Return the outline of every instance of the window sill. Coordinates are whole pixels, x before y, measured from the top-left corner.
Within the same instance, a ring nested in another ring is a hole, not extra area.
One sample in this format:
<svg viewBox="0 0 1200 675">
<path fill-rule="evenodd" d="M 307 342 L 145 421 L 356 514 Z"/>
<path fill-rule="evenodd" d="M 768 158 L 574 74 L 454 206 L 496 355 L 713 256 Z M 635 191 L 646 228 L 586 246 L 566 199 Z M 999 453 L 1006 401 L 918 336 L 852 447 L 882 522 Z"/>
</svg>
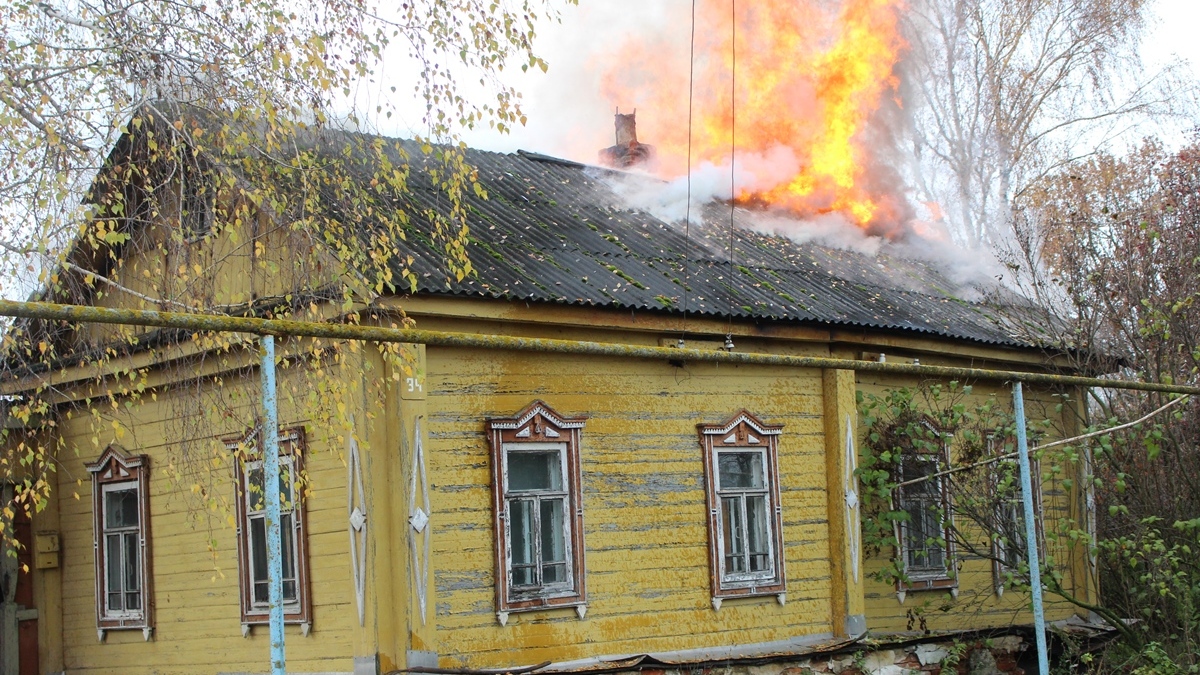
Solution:
<svg viewBox="0 0 1200 675">
<path fill-rule="evenodd" d="M 711 598 L 711 604 L 714 611 L 719 611 L 726 602 L 746 599 L 747 600 L 760 600 L 770 598 L 774 598 L 775 602 L 781 606 L 785 605 L 787 600 L 786 591 L 779 589 L 774 590 L 760 589 L 751 592 L 751 589 L 743 589 L 748 592 L 736 592 L 736 588 L 718 595 Z"/>
<path fill-rule="evenodd" d="M 254 626 L 269 626 L 269 617 L 264 616 L 260 618 L 256 617 L 248 618 L 242 622 L 242 636 L 245 638 L 250 636 Z M 300 618 L 285 618 L 284 623 L 285 626 L 299 626 L 301 635 L 306 637 L 310 634 L 312 626 L 311 621 Z"/>
<path fill-rule="evenodd" d="M 559 610 L 568 610 L 573 609 L 577 617 L 581 620 L 585 618 L 588 608 L 587 602 L 581 601 L 579 602 L 567 602 L 532 606 L 510 607 L 504 610 L 496 612 L 497 621 L 501 627 L 507 626 L 511 615 L 517 613 L 526 613 L 539 611 L 544 612 L 551 612 Z"/>
<path fill-rule="evenodd" d="M 97 633 L 98 641 L 102 643 L 105 642 L 108 632 L 115 631 L 129 631 L 138 630 L 142 632 L 144 641 L 149 641 L 153 635 L 154 628 L 142 622 L 135 625 L 105 625 L 97 628 Z"/>
<path fill-rule="evenodd" d="M 904 604 L 907 593 L 912 592 L 947 591 L 956 599 L 958 595 L 958 581 L 957 577 L 942 576 L 911 579 L 907 582 L 899 581 L 896 585 L 898 602 Z"/>
</svg>

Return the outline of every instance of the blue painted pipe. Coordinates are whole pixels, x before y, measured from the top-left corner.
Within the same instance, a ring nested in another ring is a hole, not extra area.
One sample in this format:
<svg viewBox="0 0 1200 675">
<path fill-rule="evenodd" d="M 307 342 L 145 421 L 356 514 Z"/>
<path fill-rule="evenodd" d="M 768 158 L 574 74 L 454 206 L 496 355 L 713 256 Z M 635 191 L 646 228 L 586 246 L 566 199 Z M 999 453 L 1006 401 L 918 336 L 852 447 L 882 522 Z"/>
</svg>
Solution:
<svg viewBox="0 0 1200 675">
<path fill-rule="evenodd" d="M 1040 567 L 1031 474 L 1031 464 L 1029 459 L 1023 398 L 1022 383 L 1017 381 L 1013 387 L 1014 411 L 1016 420 L 1017 450 L 1021 482 L 1028 558 L 1036 643 L 1038 655 L 1040 675 L 1048 675 L 1049 671 Z"/>
<path fill-rule="evenodd" d="M 261 382 L 264 417 L 262 436 L 262 448 L 266 513 L 266 527 L 269 601 L 269 620 L 272 675 L 285 675 L 286 669 L 282 579 L 281 532 L 281 514 L 279 473 L 278 418 L 275 369 L 275 353 L 273 335 L 264 335 L 261 340 L 262 350 Z"/>
</svg>

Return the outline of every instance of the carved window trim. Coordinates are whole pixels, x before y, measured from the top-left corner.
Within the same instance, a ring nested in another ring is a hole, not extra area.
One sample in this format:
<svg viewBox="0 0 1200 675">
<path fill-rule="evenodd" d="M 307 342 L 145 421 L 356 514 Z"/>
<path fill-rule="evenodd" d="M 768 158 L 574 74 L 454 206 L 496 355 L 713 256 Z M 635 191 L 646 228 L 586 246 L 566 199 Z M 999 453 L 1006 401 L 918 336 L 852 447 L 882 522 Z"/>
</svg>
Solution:
<svg viewBox="0 0 1200 675">
<path fill-rule="evenodd" d="M 909 521 L 898 521 L 894 523 L 897 545 L 896 549 L 897 561 L 907 580 L 899 579 L 896 584 L 899 599 L 902 604 L 908 591 L 947 590 L 957 597 L 958 588 L 956 550 L 953 539 L 953 506 L 948 482 L 945 477 L 937 477 L 930 480 L 937 486 L 937 499 L 941 506 L 940 526 L 943 542 L 943 565 L 938 569 L 910 570 L 908 563 L 909 552 L 907 544 Z M 910 447 L 903 452 L 899 460 L 899 475 L 902 479 L 906 476 L 904 466 L 906 462 L 915 461 L 934 464 L 934 474 L 950 468 L 949 435 L 937 430 L 930 420 L 921 422 L 929 431 L 940 439 L 939 449 L 934 452 L 922 452 Z M 906 488 L 897 487 L 893 496 L 896 511 L 905 511 L 907 501 Z"/>
<path fill-rule="evenodd" d="M 293 477 L 294 503 L 290 509 L 284 506 L 280 514 L 292 513 L 292 534 L 296 580 L 296 600 L 284 603 L 284 620 L 286 624 L 300 624 L 303 634 L 308 635 L 312 622 L 312 602 L 306 509 L 301 480 L 296 478 L 303 475 L 306 449 L 304 429 L 297 427 L 280 430 L 279 435 L 279 451 L 281 472 L 289 466 Z M 235 455 L 235 506 L 237 521 L 238 567 L 241 621 L 244 635 L 248 635 L 252 626 L 269 623 L 269 606 L 254 601 L 251 565 L 251 520 L 258 512 L 251 512 L 247 484 L 249 473 L 262 464 L 258 446 L 261 430 L 257 429 L 246 436 L 226 440 L 226 445 Z"/>
<path fill-rule="evenodd" d="M 580 435 L 587 418 L 562 416 L 542 401 L 535 401 L 511 418 L 488 419 L 486 423 L 493 473 L 493 495 L 497 620 L 504 626 L 509 613 L 559 607 L 575 607 L 581 619 L 586 612 L 585 559 L 581 490 Z M 510 548 L 512 502 L 541 497 L 565 499 L 563 521 L 567 568 L 567 582 L 520 588 L 514 586 L 512 555 Z M 520 491 L 509 489 L 508 466 L 510 455 L 524 451 L 546 452 L 559 450 L 563 482 L 560 490 Z"/>
<path fill-rule="evenodd" d="M 1020 527 L 1024 526 L 1023 500 L 1020 492 L 1019 459 L 1003 460 L 1012 463 L 1017 476 L 1015 494 L 1001 501 L 998 491 L 1000 476 L 998 469 L 1001 462 L 989 465 L 988 478 L 989 497 L 994 501 L 996 521 L 990 529 L 993 534 L 991 544 L 994 591 L 997 596 L 1002 596 L 1008 585 L 1006 577 L 1011 573 L 1015 575 L 1018 567 L 1010 564 L 1006 558 L 1007 546 L 998 536 L 1005 532 L 1006 520 L 1022 521 Z M 1040 461 L 1030 453 L 1031 482 L 1035 516 L 1035 533 L 1040 561 L 1044 570 L 1046 546 L 1042 515 L 1043 501 Z M 988 456 L 994 456 L 1003 452 L 1003 448 L 1011 442 L 1011 447 L 1015 448 L 1015 438 L 1006 438 L 1002 444 L 997 437 L 987 437 Z M 1023 549 L 1019 554 L 1022 560 L 1025 556 Z"/>
<path fill-rule="evenodd" d="M 786 583 L 783 528 L 778 461 L 778 442 L 783 426 L 767 424 L 743 409 L 723 424 L 698 424 L 697 428 L 703 457 L 708 511 L 707 523 L 709 538 L 710 582 L 714 609 L 719 609 L 723 599 L 741 597 L 775 595 L 781 604 L 785 601 Z M 768 534 L 770 570 L 758 574 L 729 572 L 725 568 L 725 530 L 723 512 L 723 497 L 740 498 L 728 489 L 722 489 L 719 475 L 720 453 L 738 450 L 759 452 L 763 458 L 764 486 L 755 490 L 755 494 L 766 498 L 766 522 L 771 530 Z"/>
<path fill-rule="evenodd" d="M 154 628 L 154 606 L 149 498 L 149 457 L 145 455 L 127 456 L 117 445 L 107 447 L 96 461 L 85 465 L 91 475 L 93 499 L 95 582 L 95 604 L 99 639 L 104 640 L 106 631 L 141 629 L 145 640 L 149 640 Z M 135 531 L 138 539 L 139 610 L 113 610 L 108 607 L 108 535 L 126 535 Z M 138 522 L 136 528 L 108 528 L 106 521 L 106 495 L 119 489 L 123 491 L 131 489 L 136 490 Z"/>
</svg>

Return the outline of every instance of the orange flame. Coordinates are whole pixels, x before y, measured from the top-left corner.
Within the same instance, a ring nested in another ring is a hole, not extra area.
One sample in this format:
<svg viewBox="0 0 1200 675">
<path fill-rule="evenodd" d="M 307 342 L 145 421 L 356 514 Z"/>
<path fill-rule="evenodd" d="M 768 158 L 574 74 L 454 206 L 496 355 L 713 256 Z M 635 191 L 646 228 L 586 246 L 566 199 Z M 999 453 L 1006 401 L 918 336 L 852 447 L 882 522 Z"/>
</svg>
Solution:
<svg viewBox="0 0 1200 675">
<path fill-rule="evenodd" d="M 828 11 L 823 3 L 788 0 L 741 0 L 733 17 L 730 0 L 699 0 L 696 17 L 694 104 L 691 133 L 692 167 L 688 167 L 688 129 L 685 120 L 675 116 L 688 99 L 688 44 L 624 44 L 610 60 L 604 79 L 605 94 L 618 105 L 639 107 L 639 139 L 658 147 L 659 171 L 667 177 L 681 176 L 702 162 L 728 165 L 732 148 L 739 171 L 750 166 L 755 180 L 743 180 L 734 197 L 739 201 L 785 208 L 801 216 L 838 212 L 870 232 L 893 233 L 899 229 L 909 208 L 885 162 L 874 149 L 887 145 L 880 120 L 899 107 L 895 67 L 906 46 L 897 27 L 902 0 L 842 0 L 836 11 Z M 736 20 L 736 54 L 732 48 Z M 736 56 L 736 90 L 732 75 Z"/>
</svg>

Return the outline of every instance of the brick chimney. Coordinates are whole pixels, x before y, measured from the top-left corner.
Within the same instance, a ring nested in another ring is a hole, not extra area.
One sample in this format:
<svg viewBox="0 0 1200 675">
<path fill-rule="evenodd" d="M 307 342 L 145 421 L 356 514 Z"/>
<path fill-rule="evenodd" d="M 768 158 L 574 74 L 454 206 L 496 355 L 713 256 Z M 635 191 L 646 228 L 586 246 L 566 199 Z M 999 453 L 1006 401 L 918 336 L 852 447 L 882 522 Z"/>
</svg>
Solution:
<svg viewBox="0 0 1200 675">
<path fill-rule="evenodd" d="M 629 114 L 621 114 L 618 109 L 615 115 L 615 126 L 616 144 L 599 152 L 599 160 L 601 164 L 614 168 L 623 169 L 646 162 L 654 156 L 654 146 L 638 143 L 636 129 L 636 110 Z"/>
</svg>

